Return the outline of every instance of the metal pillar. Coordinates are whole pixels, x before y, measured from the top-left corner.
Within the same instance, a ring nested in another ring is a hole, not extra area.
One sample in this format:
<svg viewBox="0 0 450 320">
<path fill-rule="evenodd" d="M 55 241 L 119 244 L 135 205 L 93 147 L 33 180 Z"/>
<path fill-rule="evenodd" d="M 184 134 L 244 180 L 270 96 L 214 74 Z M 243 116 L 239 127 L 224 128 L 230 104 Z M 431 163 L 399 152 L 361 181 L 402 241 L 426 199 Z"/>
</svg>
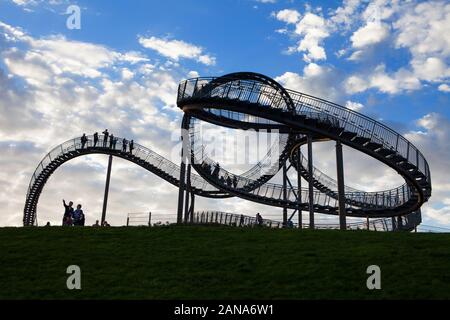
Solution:
<svg viewBox="0 0 450 320">
<path fill-rule="evenodd" d="M 308 145 L 308 163 L 309 185 L 309 219 L 310 229 L 314 229 L 315 228 L 314 223 L 314 209 L 313 205 L 314 205 L 313 173 L 313 162 L 312 141 L 312 136 L 308 135 L 307 139 Z"/>
<path fill-rule="evenodd" d="M 298 228 L 301 229 L 303 228 L 302 221 L 302 212 L 301 208 L 302 202 L 301 195 L 302 197 L 301 178 L 300 168 L 301 166 L 300 149 L 300 145 L 298 151 L 297 166 L 297 184 L 298 190 L 297 199 L 298 209 L 297 207 L 298 217 Z"/>
<path fill-rule="evenodd" d="M 102 213 L 101 224 L 103 227 L 105 220 L 106 222 L 106 215 L 107 205 L 109 193 L 110 180 L 111 176 L 111 172 L 113 156 L 111 155 L 110 154 L 108 164 L 106 181 L 105 188 L 104 197 L 103 208 Z"/>
<path fill-rule="evenodd" d="M 180 167 L 179 191 L 178 204 L 177 220 L 177 224 L 181 224 L 183 220 L 183 209 L 184 199 L 185 181 L 186 165 L 184 161 L 184 159 L 183 158 Z"/>
<path fill-rule="evenodd" d="M 336 141 L 336 156 L 337 172 L 338 194 L 338 204 L 339 214 L 340 230 L 346 230 L 346 222 L 345 199 L 345 190 L 344 177 L 343 158 L 343 154 L 342 145 L 340 141 Z"/>
<path fill-rule="evenodd" d="M 191 164 L 189 164 L 187 165 L 186 184 L 186 189 L 185 204 L 185 208 L 184 223 L 187 223 L 190 209 L 189 205 L 190 200 L 191 184 Z"/>
<path fill-rule="evenodd" d="M 189 218 L 188 216 L 190 223 L 193 223 L 193 219 L 195 204 L 195 195 L 192 191 L 191 193 L 191 206 L 189 212 Z"/>
<path fill-rule="evenodd" d="M 189 136 L 188 132 L 189 128 L 189 123 L 190 117 L 185 114 L 182 121 L 181 132 L 181 139 L 182 143 L 181 158 L 180 170 L 179 189 L 178 205 L 177 216 L 177 224 L 183 224 L 184 194 L 186 188 L 186 164 L 188 161 L 189 152 L 190 148 L 188 148 Z"/>
<path fill-rule="evenodd" d="M 286 206 L 287 200 L 287 170 L 286 163 L 284 163 L 283 168 L 283 199 L 284 203 L 283 210 L 283 223 L 284 227 L 287 227 L 287 219 L 288 221 L 287 214 L 287 204 Z"/>
<path fill-rule="evenodd" d="M 402 218 L 403 217 L 399 216 L 397 218 L 398 224 L 397 222 L 398 226 L 398 229 L 401 230 L 402 230 L 403 226 L 403 223 Z"/>
</svg>

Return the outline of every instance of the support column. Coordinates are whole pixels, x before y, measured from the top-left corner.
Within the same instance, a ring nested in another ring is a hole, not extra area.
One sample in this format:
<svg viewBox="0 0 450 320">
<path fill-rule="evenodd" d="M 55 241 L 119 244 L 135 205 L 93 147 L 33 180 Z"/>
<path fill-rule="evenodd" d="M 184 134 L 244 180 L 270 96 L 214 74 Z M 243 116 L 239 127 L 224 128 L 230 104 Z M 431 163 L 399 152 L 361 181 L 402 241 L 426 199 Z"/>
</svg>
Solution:
<svg viewBox="0 0 450 320">
<path fill-rule="evenodd" d="M 300 168 L 301 166 L 301 162 L 300 153 L 301 155 L 300 145 L 298 149 L 297 166 L 297 184 L 298 190 L 297 199 L 298 209 L 297 207 L 298 217 L 298 228 L 301 229 L 303 228 L 302 223 L 302 209 L 301 211 L 302 200 L 301 195 L 302 197 L 301 178 Z"/>
<path fill-rule="evenodd" d="M 343 162 L 343 155 L 342 144 L 339 140 L 336 143 L 336 157 L 337 171 L 338 193 L 338 202 L 339 214 L 340 230 L 346 230 L 347 227 L 346 224 L 345 197 L 344 171 Z"/>
<path fill-rule="evenodd" d="M 403 223 L 402 218 L 403 217 L 399 216 L 397 218 L 398 223 L 397 223 L 399 231 L 400 229 L 401 231 L 403 227 Z"/>
<path fill-rule="evenodd" d="M 192 225 L 193 222 L 193 218 L 195 207 L 195 194 L 193 193 L 191 193 L 191 206 L 189 214 L 189 220 Z"/>
<path fill-rule="evenodd" d="M 287 227 L 287 205 L 286 207 L 287 199 L 287 172 L 286 161 L 283 166 L 283 199 L 284 203 L 283 212 L 283 226 L 286 227 Z"/>
<path fill-rule="evenodd" d="M 180 167 L 179 191 L 178 204 L 177 220 L 177 224 L 181 224 L 183 219 L 183 207 L 184 201 L 185 181 L 186 165 L 183 157 L 182 160 Z"/>
<path fill-rule="evenodd" d="M 314 221 L 314 201 L 313 170 L 313 162 L 312 141 L 312 136 L 308 135 L 307 139 L 308 143 L 308 163 L 309 185 L 309 219 L 310 229 L 314 229 L 315 228 Z"/>
<path fill-rule="evenodd" d="M 104 198 L 102 214 L 101 221 L 101 226 L 103 226 L 103 225 L 106 220 L 107 202 L 108 203 L 109 190 L 111 174 L 112 164 L 113 157 L 111 154 L 109 157 L 107 172 L 106 182 L 105 187 Z"/>
<path fill-rule="evenodd" d="M 190 208 L 189 205 L 190 201 L 191 183 L 191 164 L 188 164 L 187 166 L 186 181 L 186 187 L 185 204 L 185 208 L 184 223 L 187 223 L 188 221 L 189 212 Z"/>
<path fill-rule="evenodd" d="M 189 143 L 189 125 L 190 117 L 185 114 L 182 121 L 181 132 L 181 139 L 182 143 L 181 158 L 180 170 L 179 187 L 178 208 L 177 213 L 177 224 L 182 224 L 183 222 L 184 196 L 184 193 L 186 189 L 186 164 L 188 161 L 188 156 L 190 155 L 188 143 Z"/>
</svg>

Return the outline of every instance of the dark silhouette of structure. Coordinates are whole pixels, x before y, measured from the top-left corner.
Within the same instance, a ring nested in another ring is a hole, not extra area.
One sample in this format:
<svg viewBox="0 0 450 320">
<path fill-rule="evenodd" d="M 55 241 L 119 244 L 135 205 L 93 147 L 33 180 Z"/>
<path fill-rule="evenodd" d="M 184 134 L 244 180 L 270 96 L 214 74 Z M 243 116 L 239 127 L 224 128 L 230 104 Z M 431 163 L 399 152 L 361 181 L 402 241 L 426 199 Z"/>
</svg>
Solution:
<svg viewBox="0 0 450 320">
<path fill-rule="evenodd" d="M 133 142 L 133 147 L 128 151 L 126 138 L 122 139 L 122 150 L 102 148 L 88 142 L 86 147 L 82 147 L 80 138 L 70 140 L 55 148 L 41 161 L 31 179 L 24 210 L 24 226 L 35 225 L 39 197 L 47 180 L 60 165 L 77 157 L 94 153 L 105 154 L 126 159 L 148 170 L 179 187 L 177 223 L 194 222 L 195 196 L 214 198 L 238 197 L 263 204 L 281 208 L 283 212 L 283 226 L 292 225 L 293 218 L 297 215 L 299 229 L 305 224 L 310 228 L 315 228 L 315 213 L 339 215 L 340 229 L 346 229 L 350 224 L 346 220 L 347 216 L 378 220 L 390 230 L 413 230 L 421 221 L 420 206 L 431 197 L 431 176 L 428 164 L 421 152 L 410 142 L 398 133 L 379 122 L 345 107 L 301 93 L 285 89 L 274 80 L 256 73 L 237 73 L 215 78 L 200 78 L 183 81 L 179 86 L 177 104 L 185 113 L 181 127 L 190 133 L 183 137 L 182 161 L 180 167 L 151 150 Z M 263 160 L 245 173 L 237 175 L 224 169 L 216 162 L 200 151 L 204 149 L 196 140 L 196 125 L 200 120 L 237 129 L 278 130 L 281 136 L 276 146 L 280 151 L 275 162 L 271 149 Z M 393 189 L 371 192 L 354 189 L 344 184 L 343 154 L 342 145 L 358 150 L 391 167 L 404 178 L 405 183 Z M 336 155 L 337 181 L 314 167 L 312 144 L 319 141 L 336 141 Z M 281 170 L 283 174 L 282 184 L 269 183 L 270 179 Z M 275 163 L 269 172 L 264 172 L 260 169 L 266 163 Z M 289 170 L 295 170 L 297 177 L 296 184 L 290 180 Z M 302 211 L 309 214 L 308 224 L 302 221 Z M 302 145 L 308 149 L 305 156 L 301 151 Z M 240 215 L 235 225 L 240 225 Z M 302 178 L 307 183 L 302 187 Z"/>
</svg>

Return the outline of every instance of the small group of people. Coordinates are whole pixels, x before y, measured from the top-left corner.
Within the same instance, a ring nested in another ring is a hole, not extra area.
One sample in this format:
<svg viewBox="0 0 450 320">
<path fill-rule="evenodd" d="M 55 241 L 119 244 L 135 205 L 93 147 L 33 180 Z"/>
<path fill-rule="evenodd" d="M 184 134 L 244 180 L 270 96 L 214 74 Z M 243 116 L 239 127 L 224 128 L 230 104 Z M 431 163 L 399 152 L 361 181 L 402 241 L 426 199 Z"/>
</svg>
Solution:
<svg viewBox="0 0 450 320">
<path fill-rule="evenodd" d="M 109 133 L 108 129 L 104 129 L 106 130 L 102 132 L 103 136 L 102 147 L 105 148 L 109 148 L 115 150 L 118 142 L 118 138 L 114 137 L 114 135 Z M 128 152 L 132 155 L 134 148 L 134 140 L 129 141 L 123 137 L 122 142 L 122 152 Z M 84 133 L 81 138 L 81 148 L 83 149 L 86 147 L 89 140 L 86 135 L 85 133 Z M 93 147 L 97 147 L 97 146 L 99 142 L 99 133 L 95 132 L 93 136 Z"/>
<path fill-rule="evenodd" d="M 204 162 L 203 161 L 202 165 L 203 169 L 210 173 L 212 177 L 219 181 L 222 184 L 226 184 L 228 187 L 236 189 L 238 184 L 238 181 L 236 176 L 231 177 L 227 173 L 226 178 L 224 176 L 220 176 L 220 172 L 221 168 L 219 163 L 214 164 L 214 168 L 213 170 L 211 164 Z"/>
<path fill-rule="evenodd" d="M 67 205 L 64 199 L 63 203 L 65 210 L 63 218 L 63 222 L 62 225 L 65 226 L 84 226 L 85 224 L 85 217 L 84 213 L 82 209 L 82 205 L 80 204 L 77 205 L 76 209 L 73 208 L 73 203 L 71 200 Z"/>
<path fill-rule="evenodd" d="M 96 222 L 93 226 L 92 224 L 92 227 L 99 227 L 101 226 L 106 227 L 110 227 L 110 224 L 105 220 L 101 225 L 99 221 L 100 220 L 96 220 Z"/>
</svg>

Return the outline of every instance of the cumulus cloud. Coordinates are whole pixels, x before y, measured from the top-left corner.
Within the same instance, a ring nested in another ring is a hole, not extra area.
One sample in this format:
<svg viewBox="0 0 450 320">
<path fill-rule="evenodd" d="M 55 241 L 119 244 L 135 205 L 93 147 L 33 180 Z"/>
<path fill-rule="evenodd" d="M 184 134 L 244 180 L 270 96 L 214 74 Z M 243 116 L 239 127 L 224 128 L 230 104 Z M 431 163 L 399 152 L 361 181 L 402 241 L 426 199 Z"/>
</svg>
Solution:
<svg viewBox="0 0 450 320">
<path fill-rule="evenodd" d="M 287 88 L 339 103 L 345 103 L 344 90 L 340 87 L 339 74 L 333 68 L 329 67 L 320 66 L 314 63 L 310 63 L 304 67 L 302 74 L 291 72 L 286 72 L 274 79 Z"/>
<path fill-rule="evenodd" d="M 142 46 L 148 49 L 154 50 L 163 56 L 171 59 L 175 61 L 179 61 L 182 58 L 195 60 L 196 61 L 209 66 L 211 65 L 215 65 L 216 61 L 215 57 L 204 53 L 204 48 L 179 40 L 173 40 L 162 38 L 158 38 L 153 36 L 148 38 L 144 37 L 139 37 L 139 41 Z"/>
<path fill-rule="evenodd" d="M 408 132 L 405 136 L 418 147 L 423 153 L 429 164 L 432 178 L 433 193 L 430 202 L 425 205 L 423 209 L 424 216 L 433 222 L 437 222 L 443 224 L 450 224 L 450 211 L 448 210 L 450 205 L 450 176 L 448 168 L 448 159 L 450 159 L 450 120 L 442 114 L 436 113 L 429 113 L 417 121 L 420 130 Z"/>
<path fill-rule="evenodd" d="M 376 44 L 382 41 L 388 37 L 389 33 L 389 26 L 384 23 L 371 22 L 359 29 L 352 35 L 351 39 L 353 47 L 358 49 L 363 48 L 370 45 Z"/>
<path fill-rule="evenodd" d="M 0 45 L 3 49 L 0 54 L 0 85 L 2 89 L 0 103 L 0 144 L 5 152 L 1 159 L 0 185 L 5 186 L 0 193 L 0 205 L 5 209 L 0 217 L 0 224 L 20 225 L 24 199 L 29 181 L 36 166 L 48 150 L 58 144 L 85 132 L 89 134 L 107 128 L 117 136 L 124 136 L 149 147 L 168 158 L 172 153 L 172 148 L 179 142 L 175 139 L 171 141 L 172 133 L 178 131 L 180 114 L 175 105 L 177 86 L 180 79 L 186 76 L 181 68 L 171 69 L 165 64 L 151 63 L 149 58 L 138 52 L 119 52 L 98 44 L 68 40 L 61 36 L 35 38 L 19 28 L 0 23 Z M 100 156 L 68 163 L 49 182 L 49 193 L 45 191 L 39 207 L 40 217 L 59 224 L 60 199 L 56 202 L 55 198 L 71 197 L 87 206 L 89 214 L 89 224 L 101 211 L 100 194 L 104 180 L 105 158 Z M 124 207 L 141 210 L 149 206 L 148 196 L 123 187 L 130 183 L 128 177 L 143 175 L 142 184 L 151 184 L 156 188 L 165 182 L 132 165 L 124 164 L 113 177 L 123 185 L 116 187 L 116 199 L 111 202 L 112 222 L 119 223 L 124 219 Z M 89 192 L 96 196 L 90 197 Z M 125 202 L 120 204 L 117 199 Z"/>
<path fill-rule="evenodd" d="M 296 46 L 289 49 L 289 53 L 298 52 L 303 53 L 303 58 L 305 62 L 310 62 L 327 59 L 326 53 L 322 43 L 329 35 L 328 26 L 327 28 L 326 20 L 321 16 L 312 12 L 306 12 L 303 16 L 296 10 L 285 9 L 275 13 L 272 15 L 278 20 L 284 22 L 289 25 L 294 25 L 295 27 L 292 33 L 297 37 L 300 38 Z"/>
</svg>

